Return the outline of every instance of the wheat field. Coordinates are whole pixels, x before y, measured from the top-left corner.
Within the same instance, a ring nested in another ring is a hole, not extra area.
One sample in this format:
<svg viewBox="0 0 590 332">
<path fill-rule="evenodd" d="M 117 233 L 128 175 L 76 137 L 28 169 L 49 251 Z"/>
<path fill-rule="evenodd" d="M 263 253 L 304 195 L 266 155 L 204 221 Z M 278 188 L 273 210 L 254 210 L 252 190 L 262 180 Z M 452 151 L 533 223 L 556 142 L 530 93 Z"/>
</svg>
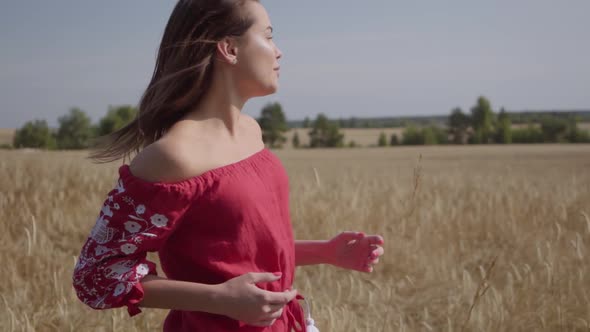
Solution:
<svg viewBox="0 0 590 332">
<path fill-rule="evenodd" d="M 12 145 L 13 141 L 13 138 L 16 131 L 15 129 L 10 129 L 0 128 L 0 145 Z"/>
<path fill-rule="evenodd" d="M 590 145 L 463 146 L 317 150 L 275 150 L 290 175 L 292 218 L 297 239 L 325 239 L 343 230 L 356 230 L 381 234 L 385 239 L 385 254 L 372 274 L 351 272 L 328 266 L 308 266 L 297 269 L 295 287 L 313 304 L 313 316 L 320 331 L 587 331 L 590 327 Z M 133 318 L 128 317 L 125 309 L 93 311 L 77 300 L 71 285 L 71 277 L 76 257 L 97 216 L 106 194 L 114 184 L 118 164 L 94 165 L 87 161 L 84 152 L 45 152 L 29 151 L 0 151 L 0 258 L 2 262 L 0 290 L 1 297 L 0 324 L 3 331 L 159 331 L 166 311 L 150 309 Z"/>
</svg>

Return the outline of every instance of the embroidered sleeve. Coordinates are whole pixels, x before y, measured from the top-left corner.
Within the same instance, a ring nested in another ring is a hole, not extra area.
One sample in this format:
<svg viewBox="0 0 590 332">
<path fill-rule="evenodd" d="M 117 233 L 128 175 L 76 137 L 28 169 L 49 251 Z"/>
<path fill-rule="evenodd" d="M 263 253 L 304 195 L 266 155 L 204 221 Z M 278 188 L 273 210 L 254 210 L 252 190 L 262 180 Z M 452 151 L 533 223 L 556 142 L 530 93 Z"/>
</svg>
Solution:
<svg viewBox="0 0 590 332">
<path fill-rule="evenodd" d="M 169 235 L 174 231 L 180 217 L 190 206 L 190 196 L 184 187 L 150 185 L 136 178 L 121 176 L 115 188 L 110 192 L 102 207 L 95 224 L 83 246 L 74 269 L 73 285 L 79 299 L 93 309 L 106 309 L 127 306 L 129 315 L 133 316 L 141 312 L 138 305 L 143 298 L 144 293 L 140 281 L 145 276 L 149 274 L 156 275 L 156 264 L 146 259 L 147 252 L 158 250 Z"/>
</svg>

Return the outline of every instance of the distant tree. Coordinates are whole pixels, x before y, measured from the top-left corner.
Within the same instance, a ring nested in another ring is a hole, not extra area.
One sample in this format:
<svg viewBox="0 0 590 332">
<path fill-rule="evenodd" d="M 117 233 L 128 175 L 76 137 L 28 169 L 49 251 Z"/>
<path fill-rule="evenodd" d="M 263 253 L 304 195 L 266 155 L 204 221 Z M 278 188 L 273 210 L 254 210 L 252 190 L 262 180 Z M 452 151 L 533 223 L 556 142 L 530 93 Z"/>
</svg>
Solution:
<svg viewBox="0 0 590 332">
<path fill-rule="evenodd" d="M 310 126 L 310 121 L 309 117 L 306 116 L 304 119 L 303 124 L 303 128 L 309 128 Z"/>
<path fill-rule="evenodd" d="M 543 141 L 549 143 L 564 142 L 568 132 L 568 125 L 569 125 L 567 120 L 554 117 L 550 116 L 546 116 L 541 122 L 541 130 L 543 134 Z"/>
<path fill-rule="evenodd" d="M 568 137 L 568 141 L 572 143 L 590 143 L 590 131 L 586 130 L 582 130 L 577 128 L 575 130 L 569 133 Z"/>
<path fill-rule="evenodd" d="M 512 136 L 511 121 L 509 116 L 503 107 L 501 109 L 498 115 L 496 129 L 495 142 L 502 144 L 510 144 L 512 141 Z"/>
<path fill-rule="evenodd" d="M 354 140 L 350 140 L 352 141 L 349 141 L 348 146 L 349 148 L 353 148 L 357 147 L 357 145 L 355 141 Z"/>
<path fill-rule="evenodd" d="M 432 144 L 449 144 L 449 135 L 447 130 L 440 127 L 436 125 L 431 125 L 431 126 L 424 129 L 424 130 L 428 130 L 432 132 L 432 134 L 435 138 Z"/>
<path fill-rule="evenodd" d="M 410 124 L 403 133 L 402 144 L 407 145 L 426 145 L 447 144 L 449 143 L 447 130 L 441 128 L 437 126 L 433 125 L 419 129 Z"/>
<path fill-rule="evenodd" d="M 83 111 L 78 108 L 72 108 L 69 113 L 63 116 L 58 119 L 59 124 L 59 128 L 56 136 L 58 149 L 83 149 L 88 147 L 93 134 L 90 118 Z"/>
<path fill-rule="evenodd" d="M 378 146 L 381 147 L 387 146 L 387 138 L 385 133 L 383 132 L 381 132 L 378 141 Z"/>
<path fill-rule="evenodd" d="M 296 130 L 292 138 L 292 146 L 295 148 L 299 148 L 300 146 L 300 139 L 297 131 Z"/>
<path fill-rule="evenodd" d="M 492 135 L 492 131 L 493 117 L 494 115 L 492 110 L 491 105 L 488 99 L 482 96 L 477 99 L 476 105 L 471 108 L 471 115 L 472 125 L 474 132 L 474 143 L 478 144 L 485 143 L 489 143 Z"/>
<path fill-rule="evenodd" d="M 436 134 L 432 128 L 433 127 L 426 127 L 428 128 L 424 128 L 420 134 L 422 135 L 422 140 L 424 145 L 437 145 Z"/>
<path fill-rule="evenodd" d="M 530 123 L 527 127 L 519 129 L 511 129 L 512 143 L 543 143 L 544 140 L 543 133 L 540 128 L 536 127 L 531 124 Z"/>
<path fill-rule="evenodd" d="M 110 134 L 123 127 L 133 120 L 137 114 L 137 108 L 129 105 L 123 105 L 117 107 L 109 106 L 107 113 L 99 122 L 97 130 L 97 134 L 101 136 Z"/>
<path fill-rule="evenodd" d="M 56 148 L 56 144 L 54 136 L 45 120 L 36 120 L 27 122 L 24 126 L 17 130 L 13 139 L 13 146 L 16 148 L 29 148 L 52 149 Z"/>
<path fill-rule="evenodd" d="M 456 144 L 465 144 L 467 137 L 467 131 L 470 125 L 470 119 L 468 115 L 464 114 L 460 107 L 458 107 L 453 109 L 451 114 L 448 120 L 449 133 L 452 137 L 452 142 Z"/>
<path fill-rule="evenodd" d="M 396 133 L 393 133 L 391 136 L 390 140 L 390 144 L 391 146 L 395 146 L 399 145 L 399 139 Z"/>
<path fill-rule="evenodd" d="M 403 133 L 402 144 L 405 145 L 423 145 L 424 143 L 424 137 L 420 129 L 419 129 L 412 125 L 408 125 L 405 129 Z"/>
<path fill-rule="evenodd" d="M 258 121 L 262 130 L 263 140 L 266 144 L 272 148 L 276 147 L 279 148 L 286 142 L 286 138 L 284 134 L 288 129 L 286 118 L 281 105 L 277 102 L 268 104 L 261 110 L 261 116 Z"/>
<path fill-rule="evenodd" d="M 573 143 L 590 143 L 590 132 L 586 130 L 579 129 L 577 125 L 579 120 L 577 117 L 570 118 L 568 130 L 566 137 L 567 141 Z"/>
<path fill-rule="evenodd" d="M 313 129 L 309 132 L 310 140 L 310 147 L 314 148 L 317 147 L 342 147 L 343 145 L 344 135 L 340 133 L 337 123 L 330 122 L 326 116 L 321 112 L 316 118 L 313 124 Z"/>
</svg>

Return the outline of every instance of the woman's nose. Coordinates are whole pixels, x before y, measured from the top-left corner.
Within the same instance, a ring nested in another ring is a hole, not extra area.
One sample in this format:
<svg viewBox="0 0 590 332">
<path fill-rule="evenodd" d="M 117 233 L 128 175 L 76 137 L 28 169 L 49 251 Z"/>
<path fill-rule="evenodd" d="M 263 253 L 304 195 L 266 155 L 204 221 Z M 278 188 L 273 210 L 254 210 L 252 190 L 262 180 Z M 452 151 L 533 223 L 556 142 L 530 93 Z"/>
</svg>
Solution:
<svg viewBox="0 0 590 332">
<path fill-rule="evenodd" d="M 277 59 L 280 59 L 283 55 L 282 51 L 277 47 L 276 48 Z"/>
</svg>

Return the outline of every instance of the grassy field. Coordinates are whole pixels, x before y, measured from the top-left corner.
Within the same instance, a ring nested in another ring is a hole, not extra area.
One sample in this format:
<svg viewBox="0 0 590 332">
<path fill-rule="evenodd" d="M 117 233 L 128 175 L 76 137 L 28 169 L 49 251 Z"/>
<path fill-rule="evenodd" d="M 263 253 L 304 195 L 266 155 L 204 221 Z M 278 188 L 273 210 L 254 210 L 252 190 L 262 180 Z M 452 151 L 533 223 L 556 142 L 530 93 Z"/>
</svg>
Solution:
<svg viewBox="0 0 590 332">
<path fill-rule="evenodd" d="M 3 145 L 12 145 L 13 141 L 14 134 L 16 130 L 14 129 L 4 129 L 0 128 L 0 146 Z"/>
<path fill-rule="evenodd" d="M 384 235 L 386 253 L 373 274 L 350 272 L 328 266 L 298 268 L 295 287 L 315 306 L 313 315 L 321 332 L 363 331 L 588 331 L 590 326 L 590 145 L 414 147 L 324 150 L 276 150 L 290 176 L 292 217 L 297 238 L 320 239 L 330 237 L 343 230 L 360 230 Z M 97 216 L 106 194 L 114 185 L 117 164 L 97 165 L 89 163 L 82 152 L 0 151 L 0 226 L 1 294 L 0 326 L 6 331 L 159 331 L 166 311 L 148 309 L 131 320 L 124 309 L 93 311 L 77 300 L 70 283 L 76 257 Z"/>
</svg>

